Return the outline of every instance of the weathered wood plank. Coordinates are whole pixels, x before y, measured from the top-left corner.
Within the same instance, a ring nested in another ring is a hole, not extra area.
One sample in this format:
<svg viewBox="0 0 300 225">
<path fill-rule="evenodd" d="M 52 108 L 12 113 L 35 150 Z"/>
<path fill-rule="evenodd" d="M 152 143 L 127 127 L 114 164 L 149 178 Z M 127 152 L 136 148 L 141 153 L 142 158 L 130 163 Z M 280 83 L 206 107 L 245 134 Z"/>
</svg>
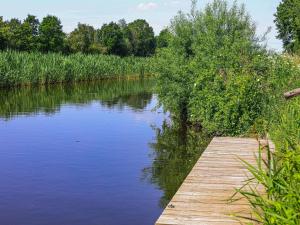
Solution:
<svg viewBox="0 0 300 225">
<path fill-rule="evenodd" d="M 259 144 L 257 140 L 250 138 L 235 138 L 221 137 L 219 138 L 214 138 L 185 180 L 161 216 L 156 223 L 156 225 L 210 225 L 247 224 L 246 220 L 237 218 L 237 215 L 252 218 L 251 209 L 247 201 L 242 199 L 233 203 L 228 202 L 231 196 L 235 193 L 235 189 L 243 186 L 245 182 L 251 175 L 240 160 L 242 159 L 254 164 L 256 161 L 256 155 L 258 154 Z"/>
</svg>

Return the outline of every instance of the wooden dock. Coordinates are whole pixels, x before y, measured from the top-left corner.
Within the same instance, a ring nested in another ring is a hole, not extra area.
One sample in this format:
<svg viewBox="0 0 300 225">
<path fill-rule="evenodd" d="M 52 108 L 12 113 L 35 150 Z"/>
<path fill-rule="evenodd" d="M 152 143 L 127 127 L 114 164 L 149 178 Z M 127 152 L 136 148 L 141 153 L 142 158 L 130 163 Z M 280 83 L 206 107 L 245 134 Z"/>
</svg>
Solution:
<svg viewBox="0 0 300 225">
<path fill-rule="evenodd" d="M 223 225 L 246 224 L 246 221 L 238 218 L 237 215 L 251 218 L 251 208 L 246 200 L 242 199 L 233 203 L 229 203 L 228 199 L 235 193 L 235 189 L 242 187 L 245 182 L 250 175 L 240 158 L 256 165 L 256 159 L 254 155 L 258 153 L 259 145 L 258 140 L 247 138 L 214 138 L 200 158 L 177 192 L 156 223 L 156 225 Z"/>
</svg>

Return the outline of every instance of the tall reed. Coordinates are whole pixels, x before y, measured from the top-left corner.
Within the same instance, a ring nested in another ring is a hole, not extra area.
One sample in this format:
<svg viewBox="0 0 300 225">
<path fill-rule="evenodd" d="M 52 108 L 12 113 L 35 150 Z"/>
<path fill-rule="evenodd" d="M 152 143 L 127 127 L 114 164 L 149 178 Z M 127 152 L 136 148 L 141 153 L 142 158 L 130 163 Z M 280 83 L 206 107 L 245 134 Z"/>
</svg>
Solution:
<svg viewBox="0 0 300 225">
<path fill-rule="evenodd" d="M 31 53 L 8 51 L 0 52 L 0 86 L 30 85 L 56 83 L 82 81 L 87 81 L 115 77 L 134 76 L 151 74 L 151 63 L 152 59 L 148 58 L 129 57 L 123 58 L 117 56 L 97 55 L 86 55 L 80 54 L 64 55 L 52 53 L 47 54 L 37 53 Z"/>
<path fill-rule="evenodd" d="M 290 67 L 290 75 L 283 64 L 278 65 L 277 71 L 278 75 L 272 78 L 273 87 L 272 98 L 270 98 L 268 112 L 267 131 L 275 145 L 275 151 L 270 151 L 270 148 L 266 148 L 268 159 L 261 157 L 257 158 L 257 165 L 252 165 L 245 162 L 253 177 L 247 185 L 238 191 L 249 201 L 252 206 L 257 219 L 254 223 L 258 221 L 262 224 L 271 224 L 300 225 L 300 98 L 297 97 L 291 100 L 287 101 L 282 96 L 283 92 L 296 87 L 300 87 L 300 70 L 296 60 L 293 60 L 289 57 L 285 57 L 286 65 Z M 264 187 L 265 192 L 258 191 L 253 183 Z"/>
</svg>

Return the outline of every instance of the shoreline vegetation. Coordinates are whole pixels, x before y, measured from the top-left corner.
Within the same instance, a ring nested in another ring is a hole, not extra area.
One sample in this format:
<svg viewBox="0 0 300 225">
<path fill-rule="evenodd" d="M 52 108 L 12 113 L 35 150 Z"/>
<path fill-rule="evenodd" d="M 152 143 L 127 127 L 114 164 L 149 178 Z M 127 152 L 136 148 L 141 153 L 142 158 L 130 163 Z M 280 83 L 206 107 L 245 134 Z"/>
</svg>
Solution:
<svg viewBox="0 0 300 225">
<path fill-rule="evenodd" d="M 133 57 L 122 57 L 110 55 L 85 55 L 80 53 L 68 55 L 64 55 L 57 53 L 50 53 L 46 54 L 40 53 L 33 53 L 9 51 L 0 52 L 0 87 L 25 86 L 50 84 L 59 83 L 66 83 L 88 81 L 94 81 L 103 79 L 146 77 L 152 74 L 151 58 Z"/>
<path fill-rule="evenodd" d="M 142 20 L 128 24 L 124 22 L 106 24 L 97 32 L 88 26 L 80 26 L 70 35 L 61 34 L 60 20 L 48 16 L 41 24 L 33 18 L 25 20 L 23 24 L 17 21 L 4 22 L 0 19 L 0 37 L 1 49 L 11 49 L 0 53 L 0 86 L 12 86 L 26 84 L 45 84 L 67 82 L 89 81 L 106 78 L 123 77 L 129 75 L 154 75 L 159 102 L 171 115 L 173 119 L 198 127 L 212 135 L 221 136 L 254 136 L 265 139 L 269 133 L 276 147 L 275 153 L 270 153 L 271 159 L 268 163 L 258 159 L 258 165 L 266 164 L 268 169 L 249 167 L 255 182 L 265 186 L 267 195 L 262 195 L 255 190 L 248 192 L 240 190 L 252 205 L 258 221 L 262 224 L 279 224 L 298 225 L 300 220 L 300 100 L 299 96 L 286 102 L 283 93 L 300 87 L 300 61 L 298 56 L 300 49 L 299 1 L 282 0 L 275 15 L 275 21 L 279 35 L 283 42 L 286 55 L 280 55 L 268 50 L 264 44 L 266 39 L 257 35 L 255 23 L 247 12 L 244 5 L 230 4 L 224 0 L 214 0 L 202 10 L 197 10 L 197 1 L 193 0 L 190 13 L 179 12 L 171 22 L 170 26 L 155 38 L 152 29 Z M 11 32 L 3 36 L 3 27 L 12 26 L 24 29 L 29 26 L 33 34 L 33 46 L 39 46 L 35 53 L 22 52 L 24 46 L 12 41 L 19 33 Z M 63 54 L 67 46 L 62 43 L 72 43 L 71 54 Z M 53 21 L 56 21 L 56 36 L 49 26 Z M 57 39 L 60 47 L 48 45 Z M 138 34 L 141 27 L 145 27 L 146 31 Z M 44 38 L 49 34 L 50 39 Z"/>
<path fill-rule="evenodd" d="M 300 87 L 300 74 L 299 57 L 295 56 L 299 50 L 299 44 L 300 37 L 293 36 L 297 33 L 292 30 L 285 30 L 284 24 L 294 22 L 289 20 L 283 22 L 279 15 L 285 15 L 283 4 L 290 15 L 294 12 L 294 17 L 300 19 L 300 4 L 287 0 L 283 0 L 279 7 L 280 13 L 275 15 L 277 28 L 283 37 L 290 37 L 284 42 L 285 51 L 290 55 L 282 55 L 269 51 L 264 44 L 264 39 L 257 35 L 255 23 L 247 12 L 244 6 L 236 3 L 230 4 L 224 0 L 215 0 L 201 10 L 197 10 L 197 2 L 193 1 L 191 13 L 180 13 L 173 19 L 169 28 L 171 35 L 167 47 L 159 50 L 156 56 L 157 84 L 157 90 L 160 103 L 175 119 L 184 120 L 189 124 L 193 124 L 214 136 L 254 136 L 258 138 L 266 138 L 268 133 L 275 144 L 276 150 L 274 154 L 270 153 L 272 160 L 268 162 L 258 159 L 258 168 L 250 164 L 249 169 L 253 176 L 253 182 L 265 187 L 267 195 L 263 195 L 255 189 L 248 188 L 239 190 L 249 201 L 256 216 L 254 223 L 267 224 L 280 224 L 299 225 L 300 221 L 300 116 L 300 98 L 296 97 L 288 101 L 284 97 L 284 93 Z M 268 169 L 263 168 L 264 163 Z M 291 28 L 295 27 L 296 22 Z"/>
</svg>

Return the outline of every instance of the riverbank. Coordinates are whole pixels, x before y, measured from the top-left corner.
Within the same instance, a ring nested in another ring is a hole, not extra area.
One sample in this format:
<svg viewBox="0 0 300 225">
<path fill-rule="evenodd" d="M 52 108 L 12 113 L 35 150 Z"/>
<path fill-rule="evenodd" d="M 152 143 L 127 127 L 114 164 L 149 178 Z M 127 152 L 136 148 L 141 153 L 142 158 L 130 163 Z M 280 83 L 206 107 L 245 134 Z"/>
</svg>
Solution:
<svg viewBox="0 0 300 225">
<path fill-rule="evenodd" d="M 151 74 L 152 66 L 151 68 L 152 58 L 128 57 L 121 57 L 109 55 L 92 55 L 78 54 L 64 55 L 56 53 L 50 53 L 46 54 L 9 51 L 4 51 L 0 53 L 0 87 L 22 86 L 39 85 L 55 83 L 60 83 L 86 81 L 100 80 L 109 78 L 128 77 L 146 76 Z"/>
<path fill-rule="evenodd" d="M 158 52 L 157 71 L 157 88 L 160 104 L 164 105 L 164 109 L 169 111 L 173 118 L 183 119 L 189 123 L 194 125 L 215 136 L 241 136 L 263 138 L 270 136 L 275 145 L 275 154 L 269 152 L 269 160 L 265 161 L 258 159 L 258 167 L 250 163 L 248 169 L 252 172 L 254 182 L 258 183 L 265 188 L 267 195 L 262 195 L 255 189 L 250 192 L 244 189 L 239 191 L 250 201 L 256 216 L 254 223 L 258 221 L 263 224 L 299 224 L 300 218 L 300 196 L 299 192 L 300 178 L 300 101 L 299 97 L 287 101 L 284 96 L 286 92 L 300 87 L 300 75 L 299 58 L 291 55 L 281 55 L 269 50 L 262 44 L 264 40 L 257 35 L 255 23 L 243 7 L 236 4 L 229 7 L 227 1 L 216 0 L 209 4 L 202 10 L 197 10 L 196 6 L 192 7 L 191 14 L 181 14 L 173 19 L 170 29 L 174 32 L 167 48 Z M 263 169 L 266 164 L 268 170 Z M 265 151 L 267 146 L 261 149 Z"/>
</svg>

